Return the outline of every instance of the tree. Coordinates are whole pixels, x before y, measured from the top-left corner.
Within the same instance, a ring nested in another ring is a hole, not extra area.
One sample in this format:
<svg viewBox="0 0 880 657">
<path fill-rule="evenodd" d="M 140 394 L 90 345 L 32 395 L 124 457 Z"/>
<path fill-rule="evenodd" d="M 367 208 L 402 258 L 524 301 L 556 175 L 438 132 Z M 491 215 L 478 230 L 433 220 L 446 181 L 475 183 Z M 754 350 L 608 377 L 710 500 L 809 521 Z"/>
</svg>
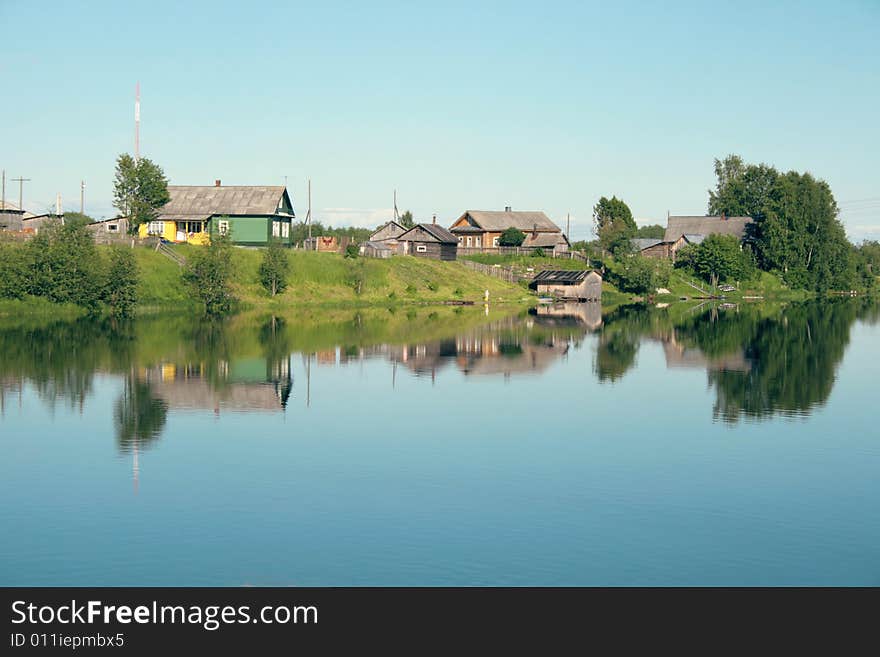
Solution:
<svg viewBox="0 0 880 657">
<path fill-rule="evenodd" d="M 82 223 L 62 224 L 56 222 L 43 228 L 26 246 L 26 255 L 29 271 L 30 294 L 45 297 L 55 303 L 70 303 L 96 310 L 103 298 L 106 278 L 104 264 L 97 251 L 91 234 Z"/>
<path fill-rule="evenodd" d="M 290 263 L 286 249 L 279 241 L 273 240 L 263 252 L 263 257 L 258 271 L 261 284 L 268 293 L 273 297 L 277 294 L 283 292 L 287 286 L 287 279 Z"/>
<path fill-rule="evenodd" d="M 399 219 L 398 223 L 405 228 L 412 228 L 415 224 L 412 212 L 408 210 L 399 216 Z"/>
<path fill-rule="evenodd" d="M 665 230 L 664 226 L 657 224 L 653 224 L 651 225 L 639 226 L 635 234 L 635 237 L 640 238 L 644 238 L 663 239 L 665 234 Z"/>
<path fill-rule="evenodd" d="M 780 270 L 788 285 L 820 291 L 833 288 L 845 289 L 852 280 L 865 279 L 865 262 L 853 256 L 853 249 L 838 218 L 838 207 L 828 184 L 808 173 L 789 172 L 782 174 L 771 166 L 746 164 L 739 156 L 731 155 L 723 160 L 715 160 L 716 189 L 709 192 L 709 214 L 750 216 L 755 219 L 745 240 L 753 243 L 758 266 L 763 270 Z"/>
<path fill-rule="evenodd" d="M 135 233 L 140 225 L 154 220 L 160 208 L 170 200 L 167 188 L 167 180 L 162 169 L 148 158 L 141 158 L 136 162 L 129 154 L 121 154 L 117 159 L 114 186 L 114 206 L 125 216 L 129 218 L 130 232 Z"/>
<path fill-rule="evenodd" d="M 228 234 L 213 237 L 207 247 L 196 249 L 190 257 L 183 275 L 184 279 L 204 305 L 205 313 L 214 317 L 230 312 L 235 299 L 232 293 L 230 280 L 233 268 L 231 239 Z"/>
<path fill-rule="evenodd" d="M 601 247 L 615 255 L 631 252 L 630 240 L 636 235 L 637 227 L 630 210 L 626 203 L 614 196 L 610 199 L 603 196 L 593 208 L 594 228 Z"/>
<path fill-rule="evenodd" d="M 526 234 L 522 231 L 514 227 L 510 227 L 503 232 L 499 238 L 499 246 L 506 246 L 517 247 L 522 244 L 526 237 Z"/>
<path fill-rule="evenodd" d="M 707 237 L 702 243 L 692 249 L 686 256 L 690 262 L 695 273 L 715 287 L 719 281 L 732 280 L 740 280 L 751 277 L 749 255 L 742 249 L 739 241 L 735 236 L 714 234 Z"/>
<path fill-rule="evenodd" d="M 110 260 L 105 291 L 105 299 L 110 308 L 112 314 L 118 317 L 129 316 L 137 303 L 138 269 L 132 249 L 121 247 L 114 247 L 110 255 Z"/>
</svg>

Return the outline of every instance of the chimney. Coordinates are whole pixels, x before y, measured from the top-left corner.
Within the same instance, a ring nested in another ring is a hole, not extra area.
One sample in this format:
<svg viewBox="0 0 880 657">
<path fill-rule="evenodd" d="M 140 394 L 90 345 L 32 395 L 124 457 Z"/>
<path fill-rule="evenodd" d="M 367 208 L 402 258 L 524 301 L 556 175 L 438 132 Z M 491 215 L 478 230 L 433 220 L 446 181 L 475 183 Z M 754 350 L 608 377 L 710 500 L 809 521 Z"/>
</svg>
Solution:
<svg viewBox="0 0 880 657">
<path fill-rule="evenodd" d="M 537 237 L 537 232 L 538 228 L 537 223 L 534 223 L 533 225 L 533 229 L 532 233 L 533 235 L 533 239 Z"/>
<path fill-rule="evenodd" d="M 221 185 L 221 181 L 220 179 L 216 179 L 214 182 L 214 186 L 216 187 L 220 187 Z"/>
<path fill-rule="evenodd" d="M 511 212 L 512 210 L 511 206 L 505 206 L 505 212 Z"/>
<path fill-rule="evenodd" d="M 436 214 L 434 214 L 432 220 L 432 224 L 436 225 Z"/>
</svg>

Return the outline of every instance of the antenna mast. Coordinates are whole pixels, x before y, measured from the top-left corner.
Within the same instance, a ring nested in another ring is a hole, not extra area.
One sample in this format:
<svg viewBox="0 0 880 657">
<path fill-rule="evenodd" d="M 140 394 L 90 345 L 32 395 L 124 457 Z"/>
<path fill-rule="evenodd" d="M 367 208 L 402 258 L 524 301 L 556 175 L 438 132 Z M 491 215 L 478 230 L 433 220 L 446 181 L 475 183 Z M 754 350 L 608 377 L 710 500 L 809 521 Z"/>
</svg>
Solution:
<svg viewBox="0 0 880 657">
<path fill-rule="evenodd" d="M 394 190 L 393 199 L 394 197 L 393 204 L 393 220 L 397 223 L 399 223 L 399 214 L 396 199 L 396 190 Z"/>
<path fill-rule="evenodd" d="M 307 212 L 306 221 L 308 228 L 308 237 L 310 241 L 312 236 L 311 231 L 311 182 L 308 178 L 308 190 L 307 194 L 308 198 L 308 208 Z"/>
<path fill-rule="evenodd" d="M 136 84 L 135 114 L 135 135 L 134 158 L 136 165 L 139 160 L 139 136 L 140 114 L 140 91 L 139 80 Z"/>
</svg>

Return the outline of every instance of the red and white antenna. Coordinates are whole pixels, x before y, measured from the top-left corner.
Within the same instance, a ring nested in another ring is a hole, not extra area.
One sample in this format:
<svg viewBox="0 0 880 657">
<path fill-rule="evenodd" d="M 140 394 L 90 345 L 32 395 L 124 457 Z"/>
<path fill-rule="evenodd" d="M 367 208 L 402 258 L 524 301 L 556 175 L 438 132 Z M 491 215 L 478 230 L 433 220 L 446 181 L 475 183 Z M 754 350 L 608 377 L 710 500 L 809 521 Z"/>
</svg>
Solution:
<svg viewBox="0 0 880 657">
<path fill-rule="evenodd" d="M 136 85 L 135 114 L 135 135 L 134 158 L 136 164 L 139 160 L 139 136 L 140 114 L 140 87 L 138 81 Z"/>
</svg>

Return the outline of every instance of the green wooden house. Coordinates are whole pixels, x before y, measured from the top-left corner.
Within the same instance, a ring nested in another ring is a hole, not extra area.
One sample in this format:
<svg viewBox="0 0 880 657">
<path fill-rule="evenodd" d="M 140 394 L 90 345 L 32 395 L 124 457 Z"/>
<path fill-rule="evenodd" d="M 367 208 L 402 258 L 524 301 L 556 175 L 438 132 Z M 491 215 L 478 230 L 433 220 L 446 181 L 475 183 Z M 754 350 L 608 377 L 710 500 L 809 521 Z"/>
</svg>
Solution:
<svg viewBox="0 0 880 657">
<path fill-rule="evenodd" d="M 292 223 L 296 217 L 289 195 L 285 186 L 223 186 L 217 180 L 213 186 L 168 186 L 170 200 L 161 210 L 156 220 L 145 226 L 144 235 L 156 235 L 173 242 L 207 243 L 210 238 L 222 234 L 230 235 L 232 242 L 239 245 L 264 246 L 274 239 L 286 245 L 291 245 Z"/>
</svg>

